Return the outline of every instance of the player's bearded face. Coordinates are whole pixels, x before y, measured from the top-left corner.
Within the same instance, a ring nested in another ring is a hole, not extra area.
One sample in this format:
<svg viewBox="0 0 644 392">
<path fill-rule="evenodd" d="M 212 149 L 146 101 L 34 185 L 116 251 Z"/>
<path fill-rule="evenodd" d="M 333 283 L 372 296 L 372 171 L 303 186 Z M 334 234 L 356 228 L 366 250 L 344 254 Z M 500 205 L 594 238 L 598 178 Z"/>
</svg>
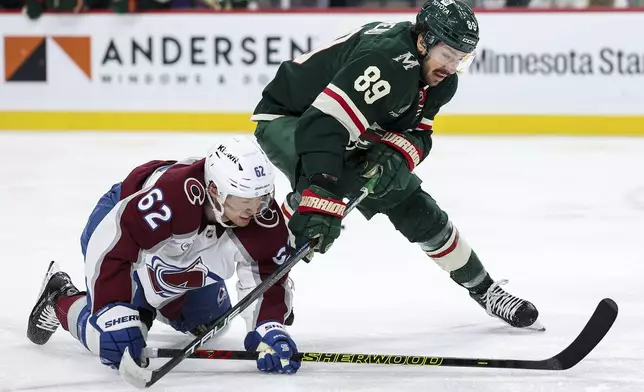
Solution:
<svg viewBox="0 0 644 392">
<path fill-rule="evenodd" d="M 427 85 L 431 86 L 435 86 L 447 77 L 453 73 L 448 67 L 442 64 L 438 63 L 430 57 L 427 57 L 423 63 L 423 70 L 424 80 Z"/>
<path fill-rule="evenodd" d="M 435 86 L 447 77 L 455 73 L 464 71 L 471 63 L 474 57 L 474 53 L 468 53 L 462 52 L 450 47 L 443 43 L 439 42 L 426 52 L 421 39 L 419 36 L 419 51 L 426 54 L 423 64 L 423 74 L 425 83 L 431 86 Z"/>
</svg>

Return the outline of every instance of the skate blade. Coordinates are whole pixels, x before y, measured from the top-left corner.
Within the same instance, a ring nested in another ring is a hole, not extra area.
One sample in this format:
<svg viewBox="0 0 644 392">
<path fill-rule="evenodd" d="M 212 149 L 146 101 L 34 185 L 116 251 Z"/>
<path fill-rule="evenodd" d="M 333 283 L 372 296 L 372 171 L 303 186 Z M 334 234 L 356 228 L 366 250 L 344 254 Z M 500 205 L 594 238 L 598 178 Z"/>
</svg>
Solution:
<svg viewBox="0 0 644 392">
<path fill-rule="evenodd" d="M 60 268 L 57 262 L 53 261 L 51 261 L 48 267 L 47 271 L 41 284 L 41 286 L 40 290 L 38 294 L 38 300 L 41 297 L 48 283 L 51 278 L 55 273 L 60 272 Z"/>
<path fill-rule="evenodd" d="M 527 327 L 524 327 L 520 329 L 532 330 L 540 332 L 545 332 L 546 330 L 545 326 L 542 325 L 539 320 L 536 320 L 533 324 Z"/>
</svg>

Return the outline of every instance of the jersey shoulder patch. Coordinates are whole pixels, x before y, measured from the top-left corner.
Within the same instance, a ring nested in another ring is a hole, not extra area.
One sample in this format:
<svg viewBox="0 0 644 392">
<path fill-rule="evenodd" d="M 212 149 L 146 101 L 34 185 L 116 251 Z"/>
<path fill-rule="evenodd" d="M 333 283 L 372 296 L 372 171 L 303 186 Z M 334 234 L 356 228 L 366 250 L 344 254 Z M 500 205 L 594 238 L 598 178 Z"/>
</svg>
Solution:
<svg viewBox="0 0 644 392">
<path fill-rule="evenodd" d="M 417 67 L 420 68 L 420 63 L 416 55 L 412 54 L 409 50 L 405 52 L 392 58 L 392 60 L 398 63 L 406 70 L 410 70 Z"/>
<path fill-rule="evenodd" d="M 184 191 L 187 198 L 189 202 L 193 205 L 203 205 L 206 197 L 206 193 L 204 185 L 198 180 L 193 177 L 188 177 L 184 182 Z"/>
<path fill-rule="evenodd" d="M 262 215 L 245 227 L 235 228 L 233 230 L 241 245 L 253 260 L 260 262 L 263 260 L 270 260 L 275 263 L 273 257 L 278 257 L 288 243 L 289 234 L 286 226 L 286 222 L 277 203 L 274 200 L 272 204 Z"/>
<path fill-rule="evenodd" d="M 360 41 L 370 50 L 374 50 L 386 57 L 391 61 L 397 63 L 400 68 L 406 71 L 420 68 L 420 63 L 416 51 L 416 45 L 410 33 L 411 24 L 408 22 L 391 23 L 387 22 L 375 22 L 366 26 L 362 33 L 364 38 Z"/>
</svg>

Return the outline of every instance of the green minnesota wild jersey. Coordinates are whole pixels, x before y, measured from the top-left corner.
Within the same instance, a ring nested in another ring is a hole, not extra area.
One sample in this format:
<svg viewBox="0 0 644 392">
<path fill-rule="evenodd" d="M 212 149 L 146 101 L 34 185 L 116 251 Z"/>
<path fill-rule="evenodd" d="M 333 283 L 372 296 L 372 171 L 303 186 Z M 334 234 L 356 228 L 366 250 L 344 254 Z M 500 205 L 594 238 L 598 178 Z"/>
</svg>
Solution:
<svg viewBox="0 0 644 392">
<path fill-rule="evenodd" d="M 343 158 L 347 148 L 373 141 L 379 130 L 401 133 L 411 133 L 422 142 L 423 159 L 430 151 L 433 120 L 440 108 L 452 98 L 457 88 L 457 75 L 451 75 L 434 87 L 426 86 L 422 80 L 422 68 L 416 47 L 416 39 L 409 22 L 393 23 L 373 22 L 326 45 L 281 64 L 274 78 L 263 91 L 261 100 L 254 111 L 251 121 L 271 120 L 283 116 L 300 116 L 295 132 L 296 148 L 307 174 L 326 173 L 339 177 L 342 170 Z"/>
</svg>

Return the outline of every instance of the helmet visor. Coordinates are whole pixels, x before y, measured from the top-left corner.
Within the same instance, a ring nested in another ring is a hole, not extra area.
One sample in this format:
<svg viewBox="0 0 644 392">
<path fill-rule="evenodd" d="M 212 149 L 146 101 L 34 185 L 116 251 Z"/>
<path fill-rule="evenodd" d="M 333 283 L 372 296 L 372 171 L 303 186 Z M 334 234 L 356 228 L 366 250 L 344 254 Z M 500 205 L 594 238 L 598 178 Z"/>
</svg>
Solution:
<svg viewBox="0 0 644 392">
<path fill-rule="evenodd" d="M 248 198 L 231 195 L 227 195 L 224 205 L 226 211 L 242 218 L 250 218 L 257 215 L 260 215 L 268 209 L 273 200 L 273 193 L 268 194 L 252 198 Z"/>
<path fill-rule="evenodd" d="M 428 52 L 428 57 L 429 57 L 440 64 L 446 67 L 452 72 L 464 72 L 470 66 L 473 61 L 475 56 L 475 52 L 466 53 L 453 48 L 441 42 L 433 46 Z"/>
</svg>

